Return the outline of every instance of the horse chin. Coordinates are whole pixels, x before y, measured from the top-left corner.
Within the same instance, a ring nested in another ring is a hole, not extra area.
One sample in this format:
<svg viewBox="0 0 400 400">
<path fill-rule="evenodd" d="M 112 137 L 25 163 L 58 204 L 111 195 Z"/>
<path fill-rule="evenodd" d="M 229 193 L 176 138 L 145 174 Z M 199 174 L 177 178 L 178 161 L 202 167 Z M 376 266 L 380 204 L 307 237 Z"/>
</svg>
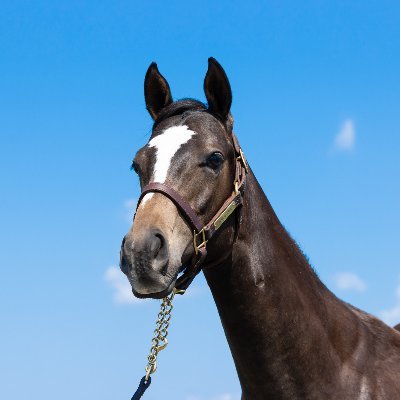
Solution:
<svg viewBox="0 0 400 400">
<path fill-rule="evenodd" d="M 163 268 L 162 271 L 157 272 L 153 270 L 149 271 L 145 274 L 131 274 L 128 278 L 130 282 L 134 296 L 138 298 L 149 298 L 160 299 L 169 295 L 174 289 L 178 276 L 183 268 L 179 263 L 179 266 L 168 265 Z"/>
<path fill-rule="evenodd" d="M 131 284 L 132 288 L 132 292 L 135 297 L 145 299 L 143 298 L 161 299 L 169 295 L 173 290 L 175 286 L 176 280 L 176 276 L 169 282 L 164 282 L 154 283 L 150 285 L 135 285 Z"/>
<path fill-rule="evenodd" d="M 135 290 L 136 289 L 132 287 L 132 292 L 134 296 L 140 299 L 161 299 L 167 296 L 171 293 L 175 286 L 176 279 L 173 279 L 170 284 L 163 289 L 162 289 L 158 291 L 154 291 L 153 287 L 150 291 L 144 290 L 139 291 Z"/>
<path fill-rule="evenodd" d="M 130 280 L 132 291 L 135 297 L 143 299 L 148 298 L 161 299 L 169 295 L 173 290 L 175 286 L 178 276 L 182 274 L 187 269 L 187 264 L 182 264 L 179 268 L 176 274 L 169 283 L 164 281 L 156 283 L 155 282 L 144 284 L 138 284 L 138 282 L 134 283 Z"/>
</svg>

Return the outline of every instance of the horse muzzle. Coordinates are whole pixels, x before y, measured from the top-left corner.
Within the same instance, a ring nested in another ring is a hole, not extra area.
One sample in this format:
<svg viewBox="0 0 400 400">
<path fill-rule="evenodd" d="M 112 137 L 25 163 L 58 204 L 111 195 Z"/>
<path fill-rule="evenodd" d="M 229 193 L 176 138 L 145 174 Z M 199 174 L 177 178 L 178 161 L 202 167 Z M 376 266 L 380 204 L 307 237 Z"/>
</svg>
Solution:
<svg viewBox="0 0 400 400">
<path fill-rule="evenodd" d="M 161 231 L 157 229 L 147 229 L 142 234 L 134 236 L 130 233 L 125 236 L 122 242 L 120 256 L 120 267 L 122 271 L 128 278 L 131 284 L 133 293 L 136 297 L 145 297 L 162 298 L 172 290 L 176 279 L 177 272 L 170 265 L 170 255 L 168 243 Z"/>
</svg>

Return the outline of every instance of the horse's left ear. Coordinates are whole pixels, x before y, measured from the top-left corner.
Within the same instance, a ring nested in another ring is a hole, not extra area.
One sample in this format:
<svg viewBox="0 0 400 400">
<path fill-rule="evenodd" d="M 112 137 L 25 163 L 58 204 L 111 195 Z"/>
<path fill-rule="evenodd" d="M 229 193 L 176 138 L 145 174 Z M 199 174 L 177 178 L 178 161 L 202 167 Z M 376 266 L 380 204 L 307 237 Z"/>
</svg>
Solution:
<svg viewBox="0 0 400 400">
<path fill-rule="evenodd" d="M 209 111 L 217 116 L 225 123 L 228 121 L 230 109 L 232 101 L 232 94 L 230 84 L 226 74 L 224 70 L 218 62 L 211 56 L 208 60 L 208 70 L 204 82 L 204 89 L 208 104 Z"/>
</svg>

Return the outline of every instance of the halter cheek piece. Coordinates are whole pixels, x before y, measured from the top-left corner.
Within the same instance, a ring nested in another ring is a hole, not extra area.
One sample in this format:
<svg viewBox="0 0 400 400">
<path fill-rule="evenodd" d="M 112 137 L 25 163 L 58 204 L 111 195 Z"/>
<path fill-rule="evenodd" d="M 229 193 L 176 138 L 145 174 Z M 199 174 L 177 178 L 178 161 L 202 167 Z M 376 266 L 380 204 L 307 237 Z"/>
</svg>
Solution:
<svg viewBox="0 0 400 400">
<path fill-rule="evenodd" d="M 183 274 L 177 281 L 175 287 L 175 291 L 182 294 L 200 271 L 207 255 L 207 243 L 228 218 L 238 207 L 242 205 L 245 177 L 248 170 L 247 162 L 237 140 L 236 137 L 232 131 L 232 140 L 236 159 L 235 166 L 235 171 L 234 188 L 233 192 L 226 200 L 211 220 L 205 225 L 202 224 L 199 218 L 188 202 L 181 197 L 175 190 L 162 183 L 154 182 L 150 183 L 144 187 L 138 201 L 137 208 L 146 194 L 155 192 L 163 194 L 171 200 L 177 207 L 183 215 L 186 221 L 193 230 L 193 243 L 195 252 L 190 265 L 185 270 Z"/>
</svg>

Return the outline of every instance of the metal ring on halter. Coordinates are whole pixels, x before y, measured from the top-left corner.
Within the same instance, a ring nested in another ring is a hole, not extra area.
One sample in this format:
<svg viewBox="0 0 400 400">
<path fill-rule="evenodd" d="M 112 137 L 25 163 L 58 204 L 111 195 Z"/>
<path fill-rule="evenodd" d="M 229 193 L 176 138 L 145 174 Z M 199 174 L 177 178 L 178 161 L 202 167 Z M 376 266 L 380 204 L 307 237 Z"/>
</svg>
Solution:
<svg viewBox="0 0 400 400">
<path fill-rule="evenodd" d="M 234 185 L 235 193 L 238 194 L 239 194 L 239 182 L 237 181 L 235 181 Z"/>
</svg>

